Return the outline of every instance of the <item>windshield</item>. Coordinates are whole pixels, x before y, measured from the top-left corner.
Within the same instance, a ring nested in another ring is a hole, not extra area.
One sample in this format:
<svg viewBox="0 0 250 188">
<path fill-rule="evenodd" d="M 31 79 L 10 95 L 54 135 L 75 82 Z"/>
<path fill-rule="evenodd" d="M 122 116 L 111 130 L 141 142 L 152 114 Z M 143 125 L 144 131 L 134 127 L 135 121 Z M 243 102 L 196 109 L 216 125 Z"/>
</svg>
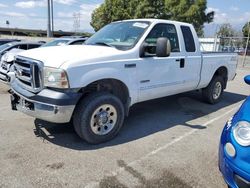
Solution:
<svg viewBox="0 0 250 188">
<path fill-rule="evenodd" d="M 149 22 L 143 21 L 127 21 L 123 22 L 118 22 L 112 23 L 104 27 L 85 42 L 86 45 L 101 45 L 105 46 L 114 47 L 121 50 L 127 50 L 133 48 L 136 44 L 144 32 L 148 27 L 149 26 Z"/>
<path fill-rule="evenodd" d="M 7 43 L 0 46 L 0 51 L 1 51 L 13 45 L 12 43 Z"/>
<path fill-rule="evenodd" d="M 60 40 L 55 40 L 47 43 L 41 46 L 42 47 L 57 46 L 61 46 L 68 45 L 66 44 L 70 41 L 69 40 L 63 39 L 58 39 Z"/>
</svg>

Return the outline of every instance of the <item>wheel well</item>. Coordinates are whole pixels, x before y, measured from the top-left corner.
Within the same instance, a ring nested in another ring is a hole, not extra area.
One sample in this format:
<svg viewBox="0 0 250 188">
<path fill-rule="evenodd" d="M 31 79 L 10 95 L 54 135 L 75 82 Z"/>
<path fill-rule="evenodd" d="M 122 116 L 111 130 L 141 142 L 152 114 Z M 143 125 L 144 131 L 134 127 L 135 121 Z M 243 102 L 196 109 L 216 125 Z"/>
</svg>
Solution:
<svg viewBox="0 0 250 188">
<path fill-rule="evenodd" d="M 129 91 L 126 85 L 122 82 L 118 80 L 114 79 L 103 79 L 91 83 L 86 86 L 87 87 L 82 88 L 81 92 L 83 93 L 83 98 L 91 93 L 101 91 L 105 91 L 110 93 L 116 96 L 121 100 L 124 105 L 125 109 L 128 110 L 130 103 Z"/>
<path fill-rule="evenodd" d="M 227 68 L 223 66 L 223 67 L 218 68 L 215 73 L 214 76 L 222 76 L 222 77 L 224 81 L 224 89 L 225 89 L 227 84 L 228 78 L 228 72 Z"/>
</svg>

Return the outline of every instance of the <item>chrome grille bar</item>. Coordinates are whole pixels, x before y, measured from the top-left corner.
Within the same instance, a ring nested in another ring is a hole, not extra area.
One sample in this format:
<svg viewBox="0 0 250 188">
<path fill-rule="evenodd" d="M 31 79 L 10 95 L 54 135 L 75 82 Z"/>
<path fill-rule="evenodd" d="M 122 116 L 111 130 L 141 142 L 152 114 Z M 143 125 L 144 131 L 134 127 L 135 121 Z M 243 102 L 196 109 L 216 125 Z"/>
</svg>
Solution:
<svg viewBox="0 0 250 188">
<path fill-rule="evenodd" d="M 21 86 L 22 87 L 32 92 L 37 92 L 41 91 L 43 86 L 42 79 L 42 63 L 39 61 L 27 58 L 22 57 L 18 55 L 14 62 L 14 69 L 17 81 Z"/>
</svg>

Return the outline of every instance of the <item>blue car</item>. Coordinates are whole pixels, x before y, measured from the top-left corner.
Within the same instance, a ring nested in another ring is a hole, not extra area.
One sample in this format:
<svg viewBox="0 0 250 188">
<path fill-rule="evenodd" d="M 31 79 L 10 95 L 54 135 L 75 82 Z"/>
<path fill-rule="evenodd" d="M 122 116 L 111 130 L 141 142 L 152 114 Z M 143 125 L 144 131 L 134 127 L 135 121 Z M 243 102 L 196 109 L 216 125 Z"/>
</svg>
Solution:
<svg viewBox="0 0 250 188">
<path fill-rule="evenodd" d="M 224 128 L 222 133 L 221 138 L 219 149 L 219 168 L 225 180 L 229 187 L 234 188 L 250 188 L 250 95 L 242 105 L 238 111 L 226 124 Z M 248 84 L 250 85 L 250 76 L 246 76 L 244 80 Z"/>
</svg>

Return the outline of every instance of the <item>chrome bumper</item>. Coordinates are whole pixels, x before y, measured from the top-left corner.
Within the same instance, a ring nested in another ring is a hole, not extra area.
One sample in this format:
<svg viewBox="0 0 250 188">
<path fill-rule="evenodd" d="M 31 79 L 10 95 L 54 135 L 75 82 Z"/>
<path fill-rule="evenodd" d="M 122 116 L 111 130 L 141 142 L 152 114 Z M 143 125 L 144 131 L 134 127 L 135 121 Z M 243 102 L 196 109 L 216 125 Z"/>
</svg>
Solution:
<svg viewBox="0 0 250 188">
<path fill-rule="evenodd" d="M 39 102 L 28 99 L 12 90 L 11 97 L 11 102 L 12 108 L 13 110 L 17 110 L 23 113 L 36 118 L 50 122 L 57 123 L 65 123 L 69 122 L 72 116 L 75 106 L 76 105 L 64 105 L 66 106 L 53 105 Z"/>
</svg>

